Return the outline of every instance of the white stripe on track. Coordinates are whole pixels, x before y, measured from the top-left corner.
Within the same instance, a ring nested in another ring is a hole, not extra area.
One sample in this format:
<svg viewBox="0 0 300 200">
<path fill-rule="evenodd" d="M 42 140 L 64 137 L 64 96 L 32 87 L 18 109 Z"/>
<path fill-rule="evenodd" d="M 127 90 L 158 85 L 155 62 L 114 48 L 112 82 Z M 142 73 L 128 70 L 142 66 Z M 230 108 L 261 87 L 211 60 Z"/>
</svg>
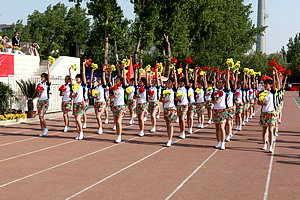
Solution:
<svg viewBox="0 0 300 200">
<path fill-rule="evenodd" d="M 0 163 L 6 161 L 17 158 L 29 155 L 35 153 L 50 149 L 61 146 L 71 143 L 78 141 L 79 140 L 74 140 L 70 141 L 62 143 L 47 147 L 40 149 L 25 153 L 11 157 L 0 160 Z M 99 134 L 97 134 L 91 135 L 83 138 L 89 138 L 95 136 L 99 136 Z M 123 127 L 124 128 L 130 127 L 132 125 Z M 88 126 L 91 127 L 95 127 L 93 126 Z"/>
<path fill-rule="evenodd" d="M 67 200 L 71 199 L 88 190 L 103 182 L 116 175 L 137 164 L 144 160 L 145 160 L 150 157 L 164 150 L 169 147 L 162 147 L 162 148 L 146 156 L 131 164 L 110 175 L 91 185 L 76 193 L 65 199 Z M 172 144 L 174 144 L 184 139 L 178 139 Z M 198 131 L 202 129 L 197 129 L 197 130 L 192 133 L 192 134 L 197 132 Z M 207 127 L 209 125 L 207 125 L 203 127 Z M 190 133 L 187 137 L 191 135 Z"/>
<path fill-rule="evenodd" d="M 100 149 L 90 153 L 73 159 L 62 163 L 45 169 L 28 175 L 18 179 L 16 179 L 7 183 L 0 185 L 0 188 L 4 187 L 9 185 L 20 181 L 31 177 L 42 173 L 59 167 L 81 159 L 96 154 L 96 153 L 104 151 L 111 148 L 135 139 L 140 137 L 141 136 L 136 136 L 134 137 L 116 144 L 111 145 L 107 147 L 103 148 Z M 156 130 L 158 130 L 164 128 L 163 126 L 162 128 Z"/>
<path fill-rule="evenodd" d="M 273 146 L 274 146 L 273 153 L 271 155 L 269 166 L 267 179 L 266 182 L 264 196 L 263 200 L 267 200 L 268 198 L 269 187 L 270 183 L 272 168 L 274 156 L 276 141 L 276 136 L 275 139 Z"/>
</svg>

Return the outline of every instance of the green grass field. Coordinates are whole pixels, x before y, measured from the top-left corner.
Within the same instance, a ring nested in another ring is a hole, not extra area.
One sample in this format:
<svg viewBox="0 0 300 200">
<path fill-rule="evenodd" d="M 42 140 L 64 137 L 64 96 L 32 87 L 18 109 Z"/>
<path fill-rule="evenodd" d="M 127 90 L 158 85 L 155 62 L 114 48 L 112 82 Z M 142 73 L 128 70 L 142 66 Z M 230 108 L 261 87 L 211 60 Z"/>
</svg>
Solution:
<svg viewBox="0 0 300 200">
<path fill-rule="evenodd" d="M 300 107 L 300 97 L 295 97 L 297 98 L 294 98 L 296 103 L 298 104 L 298 107 Z"/>
</svg>

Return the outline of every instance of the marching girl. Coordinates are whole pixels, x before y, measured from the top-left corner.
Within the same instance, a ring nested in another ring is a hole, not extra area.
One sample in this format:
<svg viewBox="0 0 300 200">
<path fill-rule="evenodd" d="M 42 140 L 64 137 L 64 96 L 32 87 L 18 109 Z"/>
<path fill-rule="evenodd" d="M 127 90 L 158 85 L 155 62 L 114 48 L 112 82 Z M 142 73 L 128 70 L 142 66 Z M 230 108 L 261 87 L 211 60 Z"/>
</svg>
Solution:
<svg viewBox="0 0 300 200">
<path fill-rule="evenodd" d="M 217 88 L 213 94 L 213 98 L 212 103 L 214 103 L 213 115 L 213 119 L 215 123 L 216 131 L 216 136 L 218 144 L 214 147 L 224 150 L 225 148 L 225 134 L 226 114 L 226 98 L 225 91 L 226 93 L 230 92 L 225 88 L 224 89 L 225 84 L 225 80 L 224 78 L 220 78 L 217 82 Z"/>
<path fill-rule="evenodd" d="M 82 74 L 77 74 L 75 78 L 76 80 L 76 84 L 73 85 L 70 94 L 70 98 L 73 98 L 73 115 L 75 116 L 76 126 L 77 131 L 78 135 L 75 139 L 78 140 L 82 140 L 83 138 L 83 129 L 81 120 L 81 116 L 84 114 L 85 110 L 85 94 L 86 86 L 85 67 L 85 61 L 83 64 L 83 69 Z"/>
<path fill-rule="evenodd" d="M 242 129 L 242 115 L 244 107 L 243 98 L 243 92 L 242 85 L 241 81 L 238 80 L 238 71 L 236 71 L 235 75 L 236 85 L 237 87 L 235 93 L 234 99 L 236 107 L 235 112 L 236 129 L 234 130 L 241 131 Z"/>
<path fill-rule="evenodd" d="M 169 147 L 172 145 L 172 141 L 174 130 L 173 125 L 176 120 L 177 116 L 177 110 L 175 106 L 175 93 L 173 89 L 175 83 L 173 78 L 169 78 L 167 82 L 166 83 L 166 88 L 161 92 L 163 92 L 160 100 L 163 104 L 164 112 L 164 119 L 166 123 L 167 127 L 167 131 L 168 137 L 167 147 Z M 176 75 L 174 70 L 175 66 L 173 69 L 173 74 L 175 78 L 176 76 Z"/>
<path fill-rule="evenodd" d="M 278 122 L 280 124 L 282 120 L 282 116 L 283 104 L 283 100 L 285 89 L 287 78 L 287 76 L 285 76 L 284 79 L 284 81 L 281 88 L 279 97 L 280 101 L 280 110 Z M 283 76 L 283 74 L 281 77 L 282 80 Z"/>
<path fill-rule="evenodd" d="M 110 106 L 110 100 L 109 96 L 110 94 L 110 90 L 111 84 L 110 86 L 111 80 L 111 72 L 112 74 L 111 70 L 109 73 L 109 77 L 102 76 L 104 77 L 102 78 L 105 78 L 107 84 L 106 85 L 105 91 L 106 107 L 104 113 L 105 111 L 105 117 L 106 119 L 104 123 L 107 124 L 109 123 L 108 113 L 108 109 Z"/>
<path fill-rule="evenodd" d="M 211 124 L 212 122 L 212 110 L 214 105 L 213 105 L 211 101 L 212 99 L 212 95 L 214 91 L 216 80 L 215 82 L 216 77 L 215 79 L 215 73 L 214 75 L 214 79 L 213 83 L 212 81 L 207 81 L 207 86 L 208 88 L 206 89 L 205 98 L 205 108 L 207 109 L 208 119 L 208 124 Z M 206 78 L 207 80 L 207 77 Z"/>
<path fill-rule="evenodd" d="M 102 77 L 100 76 L 97 77 L 97 81 L 98 85 L 96 86 L 92 92 L 92 96 L 94 99 L 95 100 L 94 107 L 95 112 L 98 125 L 99 128 L 97 132 L 98 134 L 102 134 L 103 132 L 101 117 L 101 116 L 104 112 L 106 108 L 106 101 L 105 97 L 106 83 L 105 74 L 105 70 L 103 70 L 103 75 Z M 93 77 L 93 73 L 94 69 L 93 68 L 91 75 L 91 77 Z"/>
<path fill-rule="evenodd" d="M 160 78 L 160 82 L 158 78 L 159 77 L 151 79 L 151 86 L 149 89 L 148 97 L 149 101 L 148 113 L 149 112 L 151 116 L 151 118 L 152 128 L 150 132 L 156 132 L 156 116 L 158 112 L 159 106 L 159 100 L 158 102 L 159 96 L 159 91 L 160 87 L 161 77 L 162 76 L 158 75 Z M 157 71 L 156 74 L 158 74 Z"/>
<path fill-rule="evenodd" d="M 69 113 L 71 111 L 72 107 L 72 100 L 70 97 L 70 92 L 73 84 L 72 83 L 71 75 L 67 75 L 65 78 L 65 83 L 63 86 L 63 88 L 60 88 L 60 96 L 62 96 L 62 102 L 61 107 L 63 114 L 64 121 L 65 125 L 64 132 L 66 132 L 70 131 L 69 120 L 68 112 Z M 71 74 L 71 66 L 69 69 L 69 74 Z"/>
<path fill-rule="evenodd" d="M 140 77 L 139 83 L 139 87 L 137 91 L 136 92 L 136 96 L 135 94 L 134 98 L 137 99 L 137 103 L 136 112 L 138 116 L 138 119 L 140 131 L 139 136 L 144 136 L 144 118 L 148 108 L 148 99 L 147 95 L 149 86 L 149 74 L 150 73 L 146 72 L 146 78 L 142 78 Z"/>
<path fill-rule="evenodd" d="M 42 73 L 41 76 L 41 81 L 38 85 L 36 91 L 38 90 L 38 96 L 37 109 L 39 117 L 40 123 L 41 128 L 42 132 L 39 136 L 45 136 L 48 132 L 47 126 L 46 122 L 44 118 L 44 114 L 47 112 L 49 105 L 49 95 L 51 83 L 50 76 L 50 71 L 49 64 L 50 66 L 50 61 L 48 61 L 47 68 L 48 75 L 47 73 Z"/>
<path fill-rule="evenodd" d="M 88 98 L 89 91 L 91 87 L 93 77 L 91 75 L 90 81 L 84 86 L 83 87 L 85 91 L 84 96 L 84 107 L 83 120 L 83 124 L 82 128 L 84 129 L 87 128 L 87 111 L 89 107 L 89 96 Z"/>
<path fill-rule="evenodd" d="M 275 117 L 275 104 L 274 106 L 275 100 L 276 87 L 275 83 L 276 79 L 275 76 L 278 70 L 274 70 L 273 73 L 273 80 L 269 79 L 264 80 L 264 88 L 265 90 L 260 92 L 259 97 L 258 105 L 261 105 L 262 107 L 259 124 L 261 125 L 263 129 L 262 134 L 263 142 L 264 144 L 262 148 L 264 150 L 268 149 L 267 148 L 267 139 L 269 143 L 269 152 L 273 152 L 273 148 L 274 130 L 276 118 Z M 268 137 L 267 133 L 269 133 Z"/>
<path fill-rule="evenodd" d="M 196 97 L 196 109 L 198 118 L 198 122 L 199 122 L 198 128 L 204 128 L 204 120 L 205 102 L 205 97 L 206 89 L 204 88 L 208 87 L 206 85 L 206 78 L 207 77 L 203 76 L 204 80 L 197 80 L 197 86 L 196 91 L 195 89 Z M 197 79 L 197 77 L 195 78 Z"/>
<path fill-rule="evenodd" d="M 128 103 L 127 103 L 129 111 L 130 111 L 130 120 L 129 124 L 131 125 L 134 124 L 134 117 L 136 106 L 136 99 L 134 99 L 134 95 L 136 91 L 136 89 L 135 85 L 137 85 L 136 76 L 135 78 L 131 78 L 130 81 L 129 85 L 126 89 L 126 93 L 128 94 Z"/>
<path fill-rule="evenodd" d="M 242 126 L 244 126 L 247 121 L 246 122 L 247 117 L 248 103 L 247 97 L 248 95 L 248 87 L 247 82 L 248 82 L 246 74 L 246 72 L 244 72 L 243 87 L 243 104 L 244 102 L 242 117 Z"/>
<path fill-rule="evenodd" d="M 122 84 L 126 85 L 125 68 L 124 66 L 123 69 L 122 74 L 123 76 L 122 77 L 118 76 L 115 80 L 115 85 L 112 87 L 111 88 L 112 94 L 110 94 L 110 98 L 115 100 L 112 101 L 113 103 L 112 111 L 114 116 L 114 121 L 116 125 L 115 128 L 116 128 L 117 138 L 115 141 L 117 143 L 121 142 L 122 128 L 122 120 L 126 112 L 125 97 L 125 92 L 124 87 Z"/>
<path fill-rule="evenodd" d="M 236 79 L 233 79 L 233 83 L 231 82 L 230 81 L 230 67 L 228 67 L 227 74 L 226 83 L 226 87 L 228 91 L 229 89 L 226 99 L 226 106 L 227 104 L 226 113 L 226 123 L 225 127 L 226 133 L 226 137 L 225 139 L 228 143 L 229 141 L 232 136 L 233 118 L 234 120 L 235 111 L 234 98 L 236 90 Z"/>
<path fill-rule="evenodd" d="M 184 75 L 186 76 L 179 79 L 179 84 L 177 83 L 177 79 L 176 75 L 174 75 L 175 79 L 175 87 L 177 90 L 176 100 L 177 102 L 177 115 L 179 119 L 179 125 L 181 134 L 179 137 L 183 139 L 185 138 L 185 116 L 187 115 L 188 107 L 188 102 L 189 104 L 188 97 L 188 91 L 189 87 L 186 84 L 190 83 L 188 82 L 187 73 Z"/>
<path fill-rule="evenodd" d="M 251 84 L 251 75 L 248 80 L 249 80 L 249 105 L 250 105 L 249 110 L 249 119 L 253 119 L 251 118 L 254 117 L 253 115 L 255 111 L 254 110 L 254 106 L 255 100 L 254 102 L 255 95 L 254 97 L 255 93 L 255 76 L 253 76 L 253 81 Z"/>
<path fill-rule="evenodd" d="M 191 134 L 194 132 L 192 131 L 193 125 L 193 121 L 195 109 L 195 85 L 197 84 L 196 79 L 196 75 L 197 77 L 198 70 L 196 70 L 194 74 L 194 81 L 192 78 L 190 81 L 188 76 L 185 77 L 187 77 L 188 95 L 188 104 L 187 119 L 188 129 L 188 133 Z M 186 73 L 187 75 L 188 68 L 187 66 L 186 69 Z"/>
</svg>

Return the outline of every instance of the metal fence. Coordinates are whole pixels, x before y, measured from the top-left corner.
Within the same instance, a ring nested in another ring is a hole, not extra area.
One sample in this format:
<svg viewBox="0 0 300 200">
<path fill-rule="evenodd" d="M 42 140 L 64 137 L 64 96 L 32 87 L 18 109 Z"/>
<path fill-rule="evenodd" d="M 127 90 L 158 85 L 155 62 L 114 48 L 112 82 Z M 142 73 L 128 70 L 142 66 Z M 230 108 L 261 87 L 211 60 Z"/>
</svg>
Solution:
<svg viewBox="0 0 300 200">
<path fill-rule="evenodd" d="M 8 83 L 15 93 L 17 98 L 20 100 L 12 102 L 11 103 L 11 107 L 14 109 L 20 109 L 24 111 L 27 110 L 27 101 L 23 94 L 22 93 L 16 81 L 20 81 L 22 79 L 25 81 L 29 80 L 32 82 L 39 83 L 40 81 L 40 76 L 18 76 L 10 75 L 8 78 Z M 51 76 L 51 83 L 50 92 L 49 107 L 48 111 L 50 112 L 59 111 L 61 110 L 61 102 L 62 98 L 59 96 L 59 92 L 58 90 L 62 84 L 66 83 L 65 82 L 64 78 L 60 77 L 55 77 Z M 36 98 L 34 101 L 34 108 L 36 111 L 36 106 L 37 100 Z"/>
</svg>

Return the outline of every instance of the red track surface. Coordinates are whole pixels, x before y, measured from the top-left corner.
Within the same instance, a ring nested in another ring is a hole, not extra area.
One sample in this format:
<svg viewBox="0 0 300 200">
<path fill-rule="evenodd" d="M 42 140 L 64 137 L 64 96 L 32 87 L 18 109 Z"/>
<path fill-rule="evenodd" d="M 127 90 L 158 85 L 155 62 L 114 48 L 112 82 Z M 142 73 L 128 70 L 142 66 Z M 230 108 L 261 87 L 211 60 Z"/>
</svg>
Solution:
<svg viewBox="0 0 300 200">
<path fill-rule="evenodd" d="M 233 136 L 232 141 L 226 144 L 226 150 L 222 151 L 214 148 L 216 144 L 213 124 L 200 130 L 194 128 L 195 133 L 183 140 L 178 140 L 179 132 L 178 125 L 175 129 L 175 137 L 173 141 L 178 141 L 170 148 L 165 147 L 167 140 L 165 123 L 161 118 L 158 122 L 157 133 L 149 133 L 142 137 L 136 136 L 139 132 L 137 125 L 129 126 L 128 116 L 123 120 L 124 126 L 123 142 L 119 144 L 112 143 L 116 137 L 111 124 L 104 126 L 104 134 L 96 135 L 97 127 L 95 115 L 88 115 L 88 127 L 85 131 L 85 139 L 81 141 L 75 141 L 76 134 L 73 118 L 71 123 L 73 132 L 63 134 L 63 119 L 53 119 L 48 121 L 50 131 L 47 136 L 42 138 L 38 137 L 40 132 L 38 122 L 4 127 L 0 127 L 0 199 L 65 199 L 69 197 L 76 199 L 167 199 L 220 199 L 300 199 L 300 116 L 299 109 L 292 98 L 296 93 L 288 92 L 285 98 L 283 121 L 279 128 L 280 132 L 277 138 L 275 151 L 273 155 L 260 150 L 262 146 L 261 137 L 261 128 L 258 124 L 259 113 L 245 126 L 243 131 L 237 133 Z M 146 124 L 146 130 L 150 130 L 150 120 Z"/>
</svg>

